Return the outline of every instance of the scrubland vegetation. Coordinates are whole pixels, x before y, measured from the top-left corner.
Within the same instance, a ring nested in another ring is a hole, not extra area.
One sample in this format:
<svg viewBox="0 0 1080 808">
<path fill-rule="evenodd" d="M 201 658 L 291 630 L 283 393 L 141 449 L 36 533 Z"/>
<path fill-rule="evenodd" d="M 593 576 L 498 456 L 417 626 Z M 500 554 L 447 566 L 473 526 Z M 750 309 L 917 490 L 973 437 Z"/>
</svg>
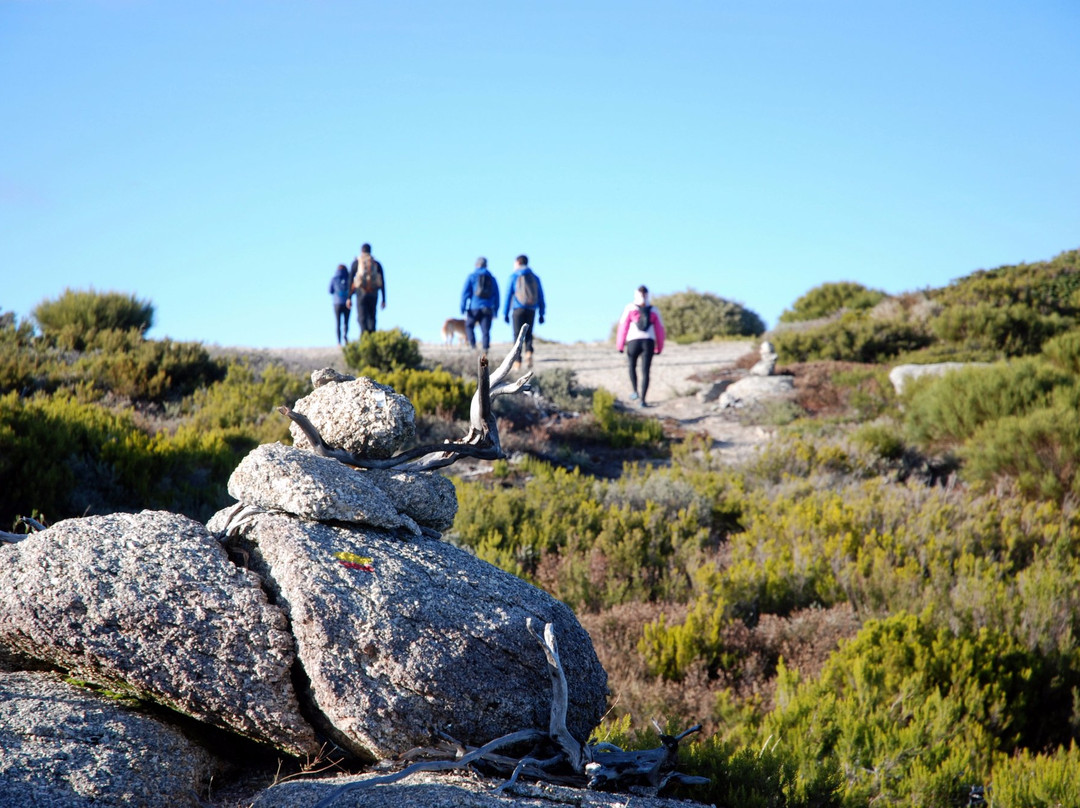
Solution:
<svg viewBox="0 0 1080 808">
<path fill-rule="evenodd" d="M 723 463 L 701 435 L 664 433 L 659 422 L 624 414 L 607 391 L 579 390 L 571 374 L 541 374 L 534 399 L 499 402 L 506 446 L 519 454 L 481 474 L 456 479 L 460 511 L 448 539 L 551 592 L 578 612 L 611 676 L 612 706 L 598 735 L 625 746 L 655 745 L 649 718 L 677 731 L 699 720 L 706 731 L 683 749 L 680 770 L 711 777 L 712 786 L 685 794 L 726 806 L 1080 805 L 1080 386 L 1080 251 L 1045 262 L 976 272 L 943 287 L 894 297 L 850 283 L 825 284 L 796 300 L 770 337 L 780 354 L 780 372 L 794 373 L 797 397 L 775 438 L 750 462 L 736 468 Z M 259 442 L 288 439 L 287 425 L 270 411 L 306 393 L 307 382 L 284 371 L 213 362 L 198 345 L 154 343 L 142 337 L 153 309 L 92 296 L 58 300 L 37 327 L 0 317 L 0 518 L 9 530 L 17 513 L 55 519 L 112 509 L 165 507 L 203 518 L 225 503 L 224 482 L 239 457 Z M 473 389 L 472 368 L 426 368 L 414 341 L 402 332 L 379 332 L 345 349 L 350 366 L 410 396 L 428 433 L 464 416 Z M 909 382 L 898 398 L 886 378 L 892 364 L 945 360 L 978 362 L 948 375 Z M 713 334 L 712 315 L 685 322 L 661 309 L 679 335 Z M 587 459 L 599 452 L 622 459 L 621 472 L 596 474 Z M 689 301 L 679 311 L 715 311 L 715 301 Z M 142 307 L 142 321 L 100 316 Z"/>
</svg>

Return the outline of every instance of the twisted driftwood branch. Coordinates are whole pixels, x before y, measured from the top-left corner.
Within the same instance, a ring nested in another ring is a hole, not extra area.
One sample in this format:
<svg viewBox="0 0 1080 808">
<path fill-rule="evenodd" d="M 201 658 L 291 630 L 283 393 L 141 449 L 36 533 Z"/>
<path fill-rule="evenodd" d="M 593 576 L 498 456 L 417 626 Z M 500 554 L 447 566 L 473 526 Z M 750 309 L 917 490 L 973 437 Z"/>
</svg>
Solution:
<svg viewBox="0 0 1080 808">
<path fill-rule="evenodd" d="M 314 425 L 304 415 L 282 405 L 278 411 L 292 420 L 307 437 L 315 453 L 363 469 L 393 469 L 409 471 L 426 471 L 446 466 L 464 457 L 492 460 L 503 458 L 496 418 L 490 404 L 496 396 L 519 392 L 526 387 L 532 376 L 531 370 L 516 380 L 509 379 L 514 364 L 520 362 L 522 348 L 529 327 L 525 323 L 519 333 L 514 345 L 494 373 L 490 373 L 486 354 L 478 358 L 478 386 L 470 404 L 470 428 L 460 441 L 420 446 L 386 459 L 362 457 L 326 443 Z"/>
<path fill-rule="evenodd" d="M 357 781 L 338 787 L 316 804 L 313 808 L 328 808 L 342 796 L 351 792 L 397 782 L 415 773 L 454 770 L 481 763 L 498 771 L 509 772 L 509 778 L 493 790 L 501 793 L 513 786 L 521 776 L 551 783 L 607 790 L 623 790 L 630 786 L 648 786 L 656 793 L 670 783 L 707 784 L 709 779 L 684 775 L 674 772 L 679 741 L 702 728 L 698 724 L 675 736 L 665 735 L 654 721 L 662 746 L 656 749 L 636 752 L 627 752 L 612 744 L 583 745 L 567 730 L 568 686 L 559 655 L 552 624 L 545 624 L 542 634 L 537 632 L 530 617 L 526 622 L 527 629 L 539 642 L 544 652 L 553 689 L 548 733 L 537 730 L 521 730 L 501 737 L 481 747 L 470 749 L 451 739 L 448 747 L 416 749 L 403 756 L 407 761 L 422 756 L 450 756 L 413 763 L 398 772 Z M 529 754 L 517 759 L 498 754 L 501 748 L 532 741 L 537 744 Z M 536 755 L 545 748 L 554 748 L 554 754 L 541 758 Z"/>
<path fill-rule="evenodd" d="M 18 517 L 16 524 L 25 524 L 33 529 L 32 533 L 21 534 L 10 532 L 0 531 L 0 542 L 9 543 L 15 543 L 20 542 L 26 539 L 34 533 L 43 531 L 47 528 L 35 519 L 28 517 Z"/>
</svg>

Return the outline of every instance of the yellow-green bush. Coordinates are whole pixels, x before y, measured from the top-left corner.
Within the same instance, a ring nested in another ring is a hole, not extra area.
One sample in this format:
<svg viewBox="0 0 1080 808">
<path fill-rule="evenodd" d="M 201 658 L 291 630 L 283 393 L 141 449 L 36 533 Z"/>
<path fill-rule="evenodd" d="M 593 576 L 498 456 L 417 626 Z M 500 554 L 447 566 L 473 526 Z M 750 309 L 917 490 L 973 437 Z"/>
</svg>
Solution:
<svg viewBox="0 0 1080 808">
<path fill-rule="evenodd" d="M 987 792 L 987 804 L 992 808 L 1055 808 L 1080 805 L 1080 748 L 1074 740 L 1067 748 L 1063 746 L 1046 753 L 1024 750 L 1014 755 L 1000 755 L 994 763 Z"/>
<path fill-rule="evenodd" d="M 903 353 L 917 350 L 931 343 L 933 339 L 921 324 L 900 319 L 875 319 L 850 311 L 835 320 L 807 330 L 784 330 L 773 332 L 771 339 L 783 362 L 804 362 L 818 360 L 827 360 L 869 363 L 882 362 Z"/>
<path fill-rule="evenodd" d="M 188 416 L 181 429 L 208 432 L 217 430 L 242 432 L 256 444 L 276 442 L 290 443 L 289 420 L 275 410 L 282 405 L 292 407 L 298 399 L 311 391 L 310 381 L 301 375 L 291 374 L 281 365 L 270 365 L 258 375 L 248 364 L 234 363 L 228 367 L 227 374 L 221 382 L 197 391 L 184 402 L 184 409 Z"/>
<path fill-rule="evenodd" d="M 817 680 L 801 683 L 797 674 L 781 669 L 775 711 L 766 718 L 761 733 L 775 738 L 798 758 L 798 771 L 810 773 L 825 763 L 835 765 L 845 773 L 843 804 L 857 807 L 877 803 L 920 805 L 963 804 L 972 785 L 987 784 L 995 755 L 1019 749 L 1039 749 L 1068 737 L 1068 713 L 1061 714 L 1061 701 L 1076 684 L 1078 670 L 1070 669 L 1065 676 L 1047 669 L 1042 657 L 1022 649 L 1004 633 L 985 630 L 959 636 L 926 617 L 899 614 L 884 620 L 868 622 L 856 637 L 830 658 Z"/>
<path fill-rule="evenodd" d="M 176 510 L 204 520 L 228 501 L 224 484 L 239 458 L 218 435 L 189 431 L 174 437 L 164 434 L 151 436 L 137 427 L 130 413 L 116 413 L 95 404 L 80 403 L 69 395 L 23 399 L 11 392 L 0 398 L 0 480 L 0 524 L 11 524 L 15 517 L 38 511 L 51 521 L 79 515 L 157 507 Z"/>
<path fill-rule="evenodd" d="M 869 289 L 861 284 L 853 282 L 832 282 L 822 284 L 810 290 L 797 299 L 790 309 L 784 311 L 779 318 L 780 322 L 794 322 L 807 321 L 827 317 L 844 309 L 853 310 L 862 310 L 871 308 L 885 298 L 886 294 L 879 290 Z"/>
<path fill-rule="evenodd" d="M 1037 353 L 1047 340 L 1071 327 L 1074 319 L 1055 312 L 1040 314 L 1028 305 L 1019 303 L 1003 306 L 987 302 L 981 302 L 968 306 L 953 306 L 945 308 L 942 313 L 930 321 L 929 327 L 938 339 L 959 349 L 997 357 L 1022 356 Z"/>
<path fill-rule="evenodd" d="M 177 399 L 224 378 L 226 370 L 222 362 L 211 359 L 202 344 L 197 342 L 174 342 L 168 339 L 149 341 L 138 339 L 129 341 L 121 336 L 115 341 L 106 340 L 107 347 L 94 349 L 79 358 L 70 372 L 73 376 L 98 388 L 132 400 L 161 402 L 166 399 Z M 119 332 L 107 332 L 115 336 Z"/>
<path fill-rule="evenodd" d="M 429 370 L 405 368 L 385 370 L 369 367 L 358 369 L 358 375 L 370 377 L 379 383 L 392 387 L 396 392 L 407 397 L 418 415 L 440 415 L 462 420 L 468 419 L 471 401 L 477 386 L 476 381 L 468 381 L 445 370 Z"/>
<path fill-rule="evenodd" d="M 152 326 L 154 311 L 152 304 L 129 294 L 66 289 L 58 299 L 40 302 L 31 313 L 46 339 L 62 348 L 81 351 L 94 346 L 95 341 L 102 332 L 123 332 L 134 331 L 141 336 Z"/>
<path fill-rule="evenodd" d="M 940 448 L 959 445 L 969 438 L 983 425 L 1002 418 L 1020 415 L 1048 404 L 1056 387 L 1073 383 L 1068 375 L 1037 358 L 1028 357 L 986 366 L 974 366 L 953 371 L 940 378 L 912 385 L 910 392 L 905 389 L 904 406 L 906 428 L 911 439 L 927 447 Z"/>
<path fill-rule="evenodd" d="M 1072 402 L 1034 410 L 1022 415 L 999 418 L 976 431 L 965 445 L 962 456 L 965 461 L 965 474 L 970 479 L 992 484 L 1000 480 L 1013 481 L 1022 494 L 1029 497 L 1057 500 L 1080 495 L 1080 416 Z"/>
<path fill-rule="evenodd" d="M 616 498 L 604 505 L 604 483 L 539 461 L 526 461 L 522 469 L 532 477 L 522 488 L 490 487 L 482 483 L 457 481 L 459 508 L 451 538 L 491 563 L 541 585 L 573 607 L 593 610 L 634 600 L 683 599 L 689 594 L 689 569 L 697 564 L 697 556 L 710 540 L 709 514 L 700 512 L 695 503 L 673 508 L 650 502 L 640 509 Z"/>
<path fill-rule="evenodd" d="M 347 344 L 343 349 L 344 358 L 350 368 L 360 371 L 372 368 L 385 372 L 421 368 L 422 358 L 418 340 L 413 339 L 408 333 L 398 327 L 387 331 L 363 332 L 359 340 Z"/>
<path fill-rule="evenodd" d="M 640 447 L 645 448 L 658 446 L 663 441 L 663 427 L 656 419 L 642 418 L 620 412 L 615 409 L 615 396 L 607 390 L 600 388 L 593 393 L 592 411 L 605 442 L 616 448 Z"/>
<path fill-rule="evenodd" d="M 668 338 L 682 344 L 705 341 L 728 336 L 757 336 L 765 331 L 764 324 L 759 315 L 738 303 L 732 302 L 711 293 L 703 293 L 691 290 L 652 298 L 652 302 L 660 312 Z"/>
</svg>

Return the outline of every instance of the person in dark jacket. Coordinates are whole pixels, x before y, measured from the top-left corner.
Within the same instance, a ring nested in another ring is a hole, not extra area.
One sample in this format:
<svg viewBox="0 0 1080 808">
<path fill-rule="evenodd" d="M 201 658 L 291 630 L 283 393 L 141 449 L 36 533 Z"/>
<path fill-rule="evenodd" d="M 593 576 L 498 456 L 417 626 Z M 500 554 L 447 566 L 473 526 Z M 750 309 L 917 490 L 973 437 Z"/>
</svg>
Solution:
<svg viewBox="0 0 1080 808">
<path fill-rule="evenodd" d="M 351 283 L 349 269 L 343 264 L 339 264 L 335 273 L 332 277 L 329 289 L 333 302 L 338 344 L 342 346 L 343 342 L 348 342 L 349 313 L 351 306 Z"/>
<path fill-rule="evenodd" d="M 351 268 L 351 287 L 357 297 L 358 319 L 362 333 L 376 331 L 376 311 L 380 293 L 381 293 L 381 308 L 386 309 L 386 288 L 383 267 L 371 254 L 371 245 L 366 243 L 361 246 L 361 253 L 353 262 Z"/>
<path fill-rule="evenodd" d="M 471 348 L 476 349 L 475 326 L 479 325 L 481 333 L 481 342 L 483 351 L 488 351 L 490 344 L 490 332 L 492 321 L 498 311 L 500 298 L 498 285 L 494 277 L 487 268 L 487 258 L 481 257 L 476 260 L 476 267 L 466 280 L 461 299 L 461 313 L 465 316 L 466 338 Z"/>
<path fill-rule="evenodd" d="M 512 311 L 514 335 L 515 340 L 523 324 L 529 324 L 529 329 L 524 346 L 524 355 L 527 366 L 531 369 L 533 361 L 533 339 L 537 314 L 539 323 L 543 324 L 545 320 L 545 303 L 542 285 L 539 278 L 528 265 L 527 255 L 519 255 L 515 261 L 515 270 L 510 277 L 503 314 L 505 322 L 510 323 Z M 520 366 L 515 362 L 514 369 Z"/>
</svg>

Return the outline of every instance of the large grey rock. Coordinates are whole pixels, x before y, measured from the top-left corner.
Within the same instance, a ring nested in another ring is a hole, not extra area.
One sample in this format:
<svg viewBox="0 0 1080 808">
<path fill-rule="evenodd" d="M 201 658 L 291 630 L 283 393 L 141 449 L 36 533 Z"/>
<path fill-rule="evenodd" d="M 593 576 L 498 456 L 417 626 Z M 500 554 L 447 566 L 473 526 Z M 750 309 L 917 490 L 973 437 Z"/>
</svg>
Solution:
<svg viewBox="0 0 1080 808">
<path fill-rule="evenodd" d="M 717 401 L 722 393 L 733 383 L 733 380 L 727 379 L 713 382 L 707 385 L 697 393 L 697 399 L 703 403 L 711 403 Z"/>
<path fill-rule="evenodd" d="M 354 529 L 298 520 L 279 514 L 261 514 L 244 528 L 240 537 L 277 600 L 290 615 L 298 655 L 311 684 L 310 698 L 329 724 L 324 728 L 338 743 L 357 754 L 386 759 L 431 741 L 436 730 L 477 746 L 516 729 L 548 727 L 551 689 L 542 649 L 526 628 L 526 617 L 553 624 L 570 688 L 569 728 L 583 740 L 600 719 L 605 707 L 606 675 L 598 661 L 589 638 L 568 608 L 542 591 L 444 542 L 423 537 L 405 542 L 379 531 Z M 344 559 L 371 558 L 372 572 L 343 565 L 339 553 L 352 554 Z"/>
<path fill-rule="evenodd" d="M 365 376 L 347 381 L 326 381 L 320 377 L 320 386 L 296 402 L 294 410 L 305 415 L 317 429 L 325 442 L 361 457 L 380 458 L 390 457 L 402 448 L 415 434 L 415 410 L 407 398 Z M 290 429 L 295 447 L 309 451 L 311 444 L 296 424 L 292 422 Z"/>
<path fill-rule="evenodd" d="M 320 521 L 336 521 L 365 524 L 390 529 L 404 527 L 414 534 L 420 534 L 420 529 L 410 516 L 402 514 L 370 473 L 355 469 L 338 461 L 277 443 L 260 445 L 244 458 L 231 475 L 228 485 L 229 494 L 242 503 Z"/>
<path fill-rule="evenodd" d="M 458 506 L 455 485 L 447 478 L 436 472 L 411 472 L 387 470 L 369 470 L 364 474 L 384 492 L 398 511 L 421 525 L 440 531 L 445 531 L 453 525 Z"/>
<path fill-rule="evenodd" d="M 733 383 L 722 393 L 717 401 L 717 407 L 721 409 L 736 408 L 750 406 L 769 399 L 785 398 L 790 396 L 794 388 L 794 380 L 792 376 L 780 375 L 782 376 L 747 376 Z"/>
<path fill-rule="evenodd" d="M 6 808 L 80 808 L 92 806 L 167 808 L 192 804 L 195 796 L 204 794 L 211 777 L 222 767 L 214 758 L 175 729 L 153 719 L 124 709 L 114 702 L 64 682 L 54 673 L 0 673 L 0 804 Z"/>
<path fill-rule="evenodd" d="M 898 395 L 902 394 L 907 381 L 928 375 L 939 377 L 956 370 L 974 366 L 984 366 L 988 363 L 940 362 L 942 363 L 916 364 L 904 364 L 893 367 L 889 373 L 889 379 Z"/>
<path fill-rule="evenodd" d="M 66 520 L 15 545 L 0 549 L 0 643 L 12 652 L 48 662 L 95 682 L 123 682 L 139 694 L 196 718 L 298 754 L 316 750 L 314 733 L 301 716 L 290 678 L 295 649 L 284 612 L 268 603 L 257 576 L 231 563 L 224 549 L 201 524 L 177 514 L 146 512 Z"/>
<path fill-rule="evenodd" d="M 349 793 L 334 801 L 334 808 L 561 808 L 678 808 L 705 808 L 701 803 L 620 793 L 609 793 L 520 781 L 508 792 L 494 792 L 495 788 L 503 782 L 464 772 L 447 774 L 417 773 L 400 782 Z M 342 785 L 378 775 L 285 782 L 259 793 L 251 808 L 310 808 Z"/>
</svg>

